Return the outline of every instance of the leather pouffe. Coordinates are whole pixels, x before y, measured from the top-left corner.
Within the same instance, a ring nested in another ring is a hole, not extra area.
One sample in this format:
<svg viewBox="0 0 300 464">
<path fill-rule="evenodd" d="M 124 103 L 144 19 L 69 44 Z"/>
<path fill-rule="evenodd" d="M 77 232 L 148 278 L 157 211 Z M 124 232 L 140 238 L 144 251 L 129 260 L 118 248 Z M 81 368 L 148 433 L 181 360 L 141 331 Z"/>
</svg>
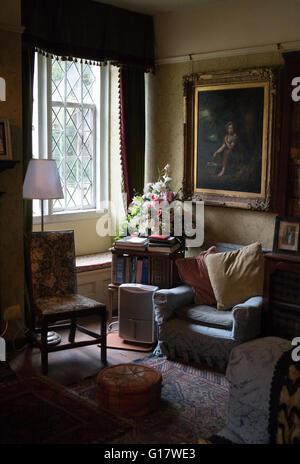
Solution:
<svg viewBox="0 0 300 464">
<path fill-rule="evenodd" d="M 120 364 L 103 369 L 97 376 L 98 402 L 100 407 L 113 413 L 126 417 L 130 417 L 146 415 L 157 408 L 160 404 L 162 383 L 162 376 L 160 372 L 155 369 L 139 364 L 129 363 L 127 364 Z"/>
</svg>

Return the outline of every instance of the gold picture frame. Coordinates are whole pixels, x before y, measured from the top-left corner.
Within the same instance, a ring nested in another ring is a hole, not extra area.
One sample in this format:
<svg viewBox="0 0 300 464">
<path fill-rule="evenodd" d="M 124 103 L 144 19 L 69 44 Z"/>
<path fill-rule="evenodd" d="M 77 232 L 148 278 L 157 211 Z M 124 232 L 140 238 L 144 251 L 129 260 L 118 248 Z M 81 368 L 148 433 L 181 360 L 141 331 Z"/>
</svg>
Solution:
<svg viewBox="0 0 300 464">
<path fill-rule="evenodd" d="M 274 161 L 278 147 L 273 127 L 275 123 L 278 132 L 276 109 L 278 103 L 277 92 L 279 77 L 279 68 L 254 68 L 256 69 L 241 70 L 211 74 L 194 74 L 184 77 L 184 169 L 183 190 L 185 199 L 204 200 L 205 204 L 221 206 L 227 206 L 266 211 L 272 209 L 272 196 L 274 184 Z"/>
<path fill-rule="evenodd" d="M 12 158 L 11 140 L 10 133 L 10 127 L 8 119 L 4 118 L 0 118 L 0 161 L 3 160 L 11 160 Z"/>
</svg>

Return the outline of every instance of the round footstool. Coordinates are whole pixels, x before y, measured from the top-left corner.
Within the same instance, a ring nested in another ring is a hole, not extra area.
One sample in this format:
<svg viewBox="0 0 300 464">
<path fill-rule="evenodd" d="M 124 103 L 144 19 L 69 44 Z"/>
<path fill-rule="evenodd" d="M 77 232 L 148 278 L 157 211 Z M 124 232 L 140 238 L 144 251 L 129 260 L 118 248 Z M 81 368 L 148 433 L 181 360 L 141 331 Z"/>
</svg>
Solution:
<svg viewBox="0 0 300 464">
<path fill-rule="evenodd" d="M 119 415 L 129 417 L 139 416 L 147 414 L 155 409 L 159 406 L 161 396 L 162 376 L 156 369 L 138 364 L 130 363 L 126 364 L 120 364 L 103 369 L 97 376 L 98 404 L 102 408 Z"/>
</svg>

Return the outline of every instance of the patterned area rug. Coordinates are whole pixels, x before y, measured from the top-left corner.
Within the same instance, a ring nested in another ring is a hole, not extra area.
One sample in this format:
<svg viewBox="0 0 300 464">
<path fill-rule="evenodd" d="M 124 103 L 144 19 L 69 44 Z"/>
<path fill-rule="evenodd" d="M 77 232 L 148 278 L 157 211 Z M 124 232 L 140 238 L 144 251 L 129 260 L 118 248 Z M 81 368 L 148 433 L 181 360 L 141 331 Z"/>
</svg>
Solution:
<svg viewBox="0 0 300 464">
<path fill-rule="evenodd" d="M 0 383 L 3 382 L 7 382 L 12 381 L 17 379 L 17 377 L 10 367 L 7 361 L 0 361 Z"/>
<path fill-rule="evenodd" d="M 33 377 L 26 379 L 0 383 L 0 444 L 91 444 L 114 443 L 115 439 L 119 443 L 130 441 L 134 431 L 134 424 L 93 407 L 89 403 L 68 390 L 44 377 Z"/>
<path fill-rule="evenodd" d="M 160 409 L 146 416 L 136 419 L 136 439 L 129 443 L 150 444 L 168 444 L 197 443 L 200 438 L 207 438 L 221 430 L 225 423 L 228 398 L 228 384 L 224 375 L 219 374 L 198 368 L 160 358 L 151 355 L 145 359 L 137 360 L 136 362 L 158 369 L 162 374 L 163 378 L 162 399 Z M 96 377 L 92 377 L 75 386 L 71 387 L 73 391 L 92 402 L 97 407 Z"/>
</svg>

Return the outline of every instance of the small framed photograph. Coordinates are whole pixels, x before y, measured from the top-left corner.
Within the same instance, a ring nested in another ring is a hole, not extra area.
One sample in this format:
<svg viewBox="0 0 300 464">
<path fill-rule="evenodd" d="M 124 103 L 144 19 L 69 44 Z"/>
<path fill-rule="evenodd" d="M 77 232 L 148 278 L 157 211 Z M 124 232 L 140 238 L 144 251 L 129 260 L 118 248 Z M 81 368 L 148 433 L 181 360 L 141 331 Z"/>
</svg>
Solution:
<svg viewBox="0 0 300 464">
<path fill-rule="evenodd" d="M 273 248 L 273 252 L 300 254 L 300 218 L 284 217 L 277 216 L 276 218 Z"/>
<path fill-rule="evenodd" d="M 10 133 L 10 128 L 8 119 L 0 118 L 0 161 L 3 160 L 11 160 L 12 158 L 11 142 Z"/>
</svg>

